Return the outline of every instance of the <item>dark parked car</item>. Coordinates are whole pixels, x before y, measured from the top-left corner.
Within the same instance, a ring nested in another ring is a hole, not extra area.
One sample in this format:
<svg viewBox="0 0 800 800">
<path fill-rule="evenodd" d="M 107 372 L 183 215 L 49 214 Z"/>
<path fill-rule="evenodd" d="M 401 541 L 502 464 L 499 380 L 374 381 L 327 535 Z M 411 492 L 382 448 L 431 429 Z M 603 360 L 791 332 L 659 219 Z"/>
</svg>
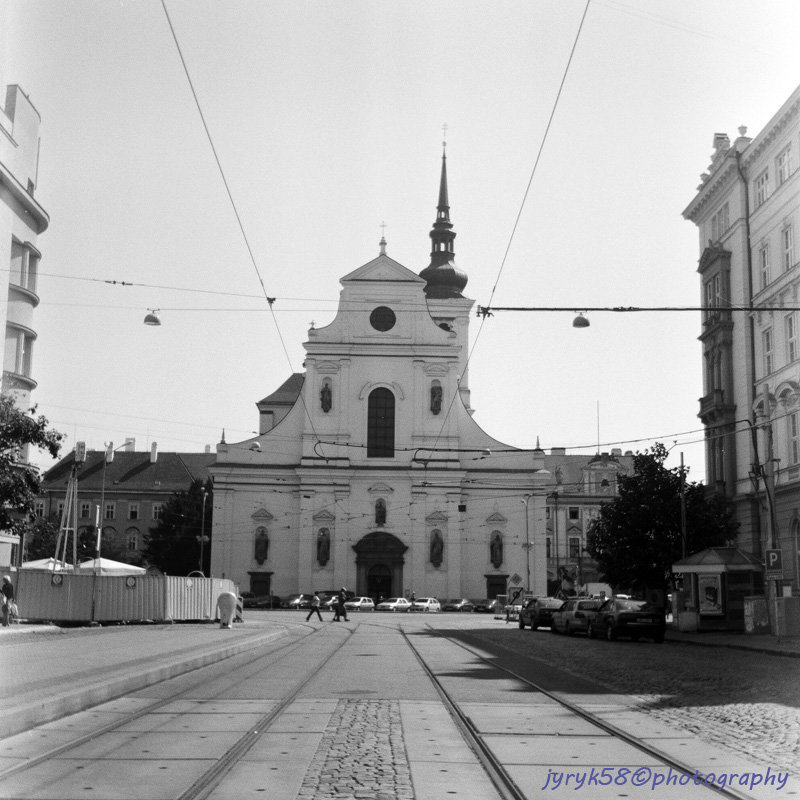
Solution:
<svg viewBox="0 0 800 800">
<path fill-rule="evenodd" d="M 660 644 L 664 641 L 665 629 L 665 617 L 663 609 L 642 600 L 613 598 L 604 602 L 592 619 L 590 618 L 587 633 L 590 638 L 603 637 L 612 640 L 622 637 L 628 637 L 635 641 L 642 637 L 649 638 Z"/>
<path fill-rule="evenodd" d="M 462 599 L 449 599 L 442 602 L 442 611 L 472 612 L 474 609 L 474 602 L 468 599 L 460 598 Z"/>
<path fill-rule="evenodd" d="M 577 598 L 571 598 L 565 602 L 563 606 L 552 614 L 551 631 L 571 635 L 577 632 L 586 632 L 589 620 L 593 618 L 603 602 L 599 599 Z"/>
<path fill-rule="evenodd" d="M 275 595 L 270 595 L 258 596 L 251 592 L 242 592 L 243 608 L 281 608 L 281 603 L 280 598 Z"/>
<path fill-rule="evenodd" d="M 494 613 L 498 606 L 497 599 L 476 599 L 469 602 L 472 602 L 474 611 L 480 613 Z"/>
<path fill-rule="evenodd" d="M 547 627 L 551 626 L 553 613 L 564 605 L 565 601 L 562 599 L 550 597 L 538 597 L 528 601 L 519 612 L 518 621 L 518 625 L 521 630 L 530 625 L 531 630 L 535 630 L 540 627 Z"/>
</svg>

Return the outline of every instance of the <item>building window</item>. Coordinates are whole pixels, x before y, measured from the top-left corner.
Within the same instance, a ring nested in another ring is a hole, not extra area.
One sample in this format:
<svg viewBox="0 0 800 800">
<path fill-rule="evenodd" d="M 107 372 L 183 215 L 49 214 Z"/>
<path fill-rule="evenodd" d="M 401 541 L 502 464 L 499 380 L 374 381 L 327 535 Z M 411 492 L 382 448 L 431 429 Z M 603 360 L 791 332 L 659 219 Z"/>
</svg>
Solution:
<svg viewBox="0 0 800 800">
<path fill-rule="evenodd" d="M 719 241 L 724 233 L 729 229 L 729 205 L 727 202 L 712 216 L 711 223 L 711 240 L 715 242 Z"/>
<path fill-rule="evenodd" d="M 765 202 L 768 198 L 768 188 L 769 184 L 768 169 L 766 169 L 755 179 L 755 207 L 757 208 Z"/>
<path fill-rule="evenodd" d="M 80 507 L 80 519 L 86 519 L 90 518 L 91 508 L 91 504 L 88 502 L 81 502 Z"/>
<path fill-rule="evenodd" d="M 395 427 L 395 397 L 391 391 L 383 387 L 373 390 L 370 394 L 368 400 L 367 458 L 390 458 L 394 456 Z"/>
<path fill-rule="evenodd" d="M 578 559 L 580 556 L 580 538 L 571 537 L 569 540 L 569 558 L 574 559 Z"/>
<path fill-rule="evenodd" d="M 777 171 L 778 185 L 782 185 L 791 176 L 792 170 L 791 147 L 789 146 L 784 149 L 777 157 Z"/>
<path fill-rule="evenodd" d="M 10 369 L 15 373 L 27 377 L 31 377 L 31 370 L 33 350 L 33 345 L 35 338 L 33 332 L 9 326 L 6 330 L 6 352 L 9 356 L 8 364 Z"/>
<path fill-rule="evenodd" d="M 568 512 L 570 520 L 580 520 L 580 511 L 579 507 L 570 507 Z"/>
<path fill-rule="evenodd" d="M 769 245 L 765 244 L 759 249 L 758 258 L 760 277 L 760 289 L 764 289 L 770 284 L 770 262 Z"/>
<path fill-rule="evenodd" d="M 793 465 L 800 463 L 800 423 L 798 419 L 798 413 L 796 412 L 788 416 L 789 440 L 789 447 L 790 463 Z"/>
<path fill-rule="evenodd" d="M 104 519 L 115 519 L 115 502 L 105 503 L 104 514 Z"/>
<path fill-rule="evenodd" d="M 134 528 L 130 528 L 126 533 L 126 546 L 128 551 L 137 551 L 139 548 L 139 531 Z"/>
<path fill-rule="evenodd" d="M 59 519 L 61 519 L 63 515 L 65 505 L 65 501 L 59 501 L 57 505 L 57 515 Z"/>
<path fill-rule="evenodd" d="M 793 229 L 790 224 L 782 229 L 781 234 L 782 264 L 785 272 L 790 270 L 794 265 L 794 254 Z"/>
<path fill-rule="evenodd" d="M 385 499 L 379 498 L 375 504 L 375 525 L 381 526 L 386 524 L 387 516 L 387 508 Z"/>
<path fill-rule="evenodd" d="M 763 358 L 765 377 L 773 372 L 773 333 L 771 327 L 762 332 Z"/>
<path fill-rule="evenodd" d="M 798 358 L 797 335 L 797 315 L 795 313 L 788 315 L 785 319 L 785 326 L 787 346 L 787 354 L 789 363 L 794 362 Z"/>
<path fill-rule="evenodd" d="M 139 520 L 139 503 L 128 503 L 128 520 Z"/>
<path fill-rule="evenodd" d="M 157 502 L 152 503 L 152 520 L 158 520 L 161 518 L 163 510 L 163 503 Z"/>
<path fill-rule="evenodd" d="M 546 537 L 546 558 L 549 559 L 552 557 L 552 552 L 551 554 L 552 546 L 552 541 L 550 537 Z"/>
<path fill-rule="evenodd" d="M 38 500 L 34 504 L 34 516 L 38 518 L 44 518 L 45 514 L 45 505 L 44 501 Z"/>
</svg>

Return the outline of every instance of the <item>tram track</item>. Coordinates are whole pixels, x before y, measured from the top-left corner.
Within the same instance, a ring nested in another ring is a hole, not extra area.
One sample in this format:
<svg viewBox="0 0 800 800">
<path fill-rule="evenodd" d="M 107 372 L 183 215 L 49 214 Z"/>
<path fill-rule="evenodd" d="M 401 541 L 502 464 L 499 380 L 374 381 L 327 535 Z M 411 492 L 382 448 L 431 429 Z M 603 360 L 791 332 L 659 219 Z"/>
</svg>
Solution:
<svg viewBox="0 0 800 800">
<path fill-rule="evenodd" d="M 605 720 L 597 715 L 511 669 L 503 666 L 456 638 L 443 633 L 427 624 L 428 633 L 454 644 L 493 669 L 504 673 L 551 700 L 566 710 L 612 737 L 635 748 L 664 766 L 686 775 L 696 775 L 697 769 Z M 466 741 L 477 755 L 495 785 L 507 800 L 524 800 L 527 796 L 516 783 L 489 746 L 473 721 L 425 661 L 422 655 L 405 632 L 400 631 L 428 676 L 435 686 L 445 705 L 455 720 Z M 732 800 L 752 800 L 752 796 L 731 788 L 707 784 L 707 788 L 722 797 Z"/>
<path fill-rule="evenodd" d="M 64 757 L 81 746 L 115 732 L 148 715 L 153 714 L 173 703 L 191 697 L 207 676 L 219 672 L 221 666 L 229 666 L 231 658 L 236 661 L 237 678 L 229 681 L 220 690 L 220 695 L 247 682 L 255 674 L 271 668 L 284 659 L 290 658 L 322 629 L 311 628 L 293 641 L 273 647 L 269 653 L 249 651 L 177 676 L 165 679 L 152 686 L 165 686 L 172 682 L 184 683 L 191 676 L 192 684 L 122 716 L 37 755 L 0 771 L 0 796 L 4 796 L 3 783 L 9 779 L 31 770 L 51 760 Z M 280 697 L 274 700 L 274 705 L 231 746 L 188 788 L 177 796 L 177 800 L 200 800 L 208 795 L 230 769 L 242 758 L 258 739 L 274 722 L 315 675 L 313 665 Z M 348 630 L 344 642 L 352 636 L 353 630 Z M 337 650 L 343 642 L 337 642 L 332 651 Z M 203 702 L 214 702 L 212 697 Z"/>
</svg>

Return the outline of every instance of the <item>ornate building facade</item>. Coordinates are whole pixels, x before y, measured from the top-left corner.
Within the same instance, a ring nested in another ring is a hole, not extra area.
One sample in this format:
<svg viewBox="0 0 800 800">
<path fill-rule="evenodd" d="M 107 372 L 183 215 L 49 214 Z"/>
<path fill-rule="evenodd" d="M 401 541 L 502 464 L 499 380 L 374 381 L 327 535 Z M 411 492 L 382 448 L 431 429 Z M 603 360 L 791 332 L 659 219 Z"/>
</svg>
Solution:
<svg viewBox="0 0 800 800">
<path fill-rule="evenodd" d="M 472 418 L 467 362 L 470 312 L 474 302 L 463 294 L 468 276 L 456 265 L 447 186 L 446 158 L 443 154 L 437 213 L 431 234 L 431 263 L 418 274 L 389 257 L 384 239 L 377 257 L 343 277 L 338 313 L 329 326 L 309 329 L 304 368 L 259 403 L 260 435 L 240 443 L 220 443 L 211 471 L 214 483 L 213 575 L 230 578 L 257 595 L 302 592 L 345 586 L 360 595 L 381 596 L 493 597 L 519 587 L 544 596 L 557 578 L 556 566 L 592 568 L 584 553 L 586 527 L 601 502 L 616 491 L 616 474 L 625 458 L 570 456 L 516 448 L 492 439 Z M 558 489 L 567 515 L 577 506 L 581 519 L 565 521 L 561 537 L 550 532 L 558 517 Z M 585 482 L 584 475 L 597 474 L 597 464 L 603 464 L 604 480 Z M 550 469 L 560 464 L 558 481 Z M 556 506 L 551 520 L 548 504 Z"/>
<path fill-rule="evenodd" d="M 683 217 L 698 225 L 703 322 L 704 393 L 698 414 L 706 429 L 706 457 L 709 488 L 730 499 L 740 526 L 737 544 L 744 551 L 761 558 L 769 548 L 782 550 L 784 583 L 800 591 L 800 309 L 800 169 L 800 90 L 799 86 L 758 135 L 751 139 L 743 126 L 733 144 L 725 133 L 714 134 L 712 161 Z"/>
</svg>

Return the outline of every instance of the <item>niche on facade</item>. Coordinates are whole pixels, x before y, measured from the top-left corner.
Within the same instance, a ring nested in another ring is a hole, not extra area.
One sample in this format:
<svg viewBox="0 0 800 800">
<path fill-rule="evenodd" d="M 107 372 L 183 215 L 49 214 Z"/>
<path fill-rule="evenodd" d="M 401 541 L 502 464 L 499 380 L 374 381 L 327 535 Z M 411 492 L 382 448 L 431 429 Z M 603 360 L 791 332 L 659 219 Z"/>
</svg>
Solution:
<svg viewBox="0 0 800 800">
<path fill-rule="evenodd" d="M 496 530 L 490 534 L 489 549 L 490 560 L 494 568 L 499 568 L 503 562 L 503 554 L 504 548 L 502 531 Z"/>
<path fill-rule="evenodd" d="M 387 507 L 385 499 L 379 498 L 375 503 L 375 522 L 376 526 L 382 526 L 386 524 L 387 520 Z"/>
<path fill-rule="evenodd" d="M 332 406 L 332 384 L 331 379 L 327 378 L 323 380 L 320 392 L 320 408 L 325 413 L 330 413 Z"/>
<path fill-rule="evenodd" d="M 439 529 L 433 529 L 430 534 L 429 549 L 429 560 L 433 567 L 438 569 L 442 565 L 444 550 L 444 543 L 442 533 Z"/>
<path fill-rule="evenodd" d="M 268 559 L 269 549 L 269 539 L 267 529 L 263 526 L 256 529 L 254 537 L 254 558 L 260 567 Z"/>
<path fill-rule="evenodd" d="M 430 395 L 430 410 L 434 415 L 438 415 L 441 411 L 442 407 L 443 391 L 440 381 L 435 380 L 431 382 Z"/>
<path fill-rule="evenodd" d="M 320 566 L 322 567 L 326 566 L 330 558 L 330 532 L 328 528 L 322 527 L 317 534 L 316 551 L 316 559 Z"/>
</svg>

